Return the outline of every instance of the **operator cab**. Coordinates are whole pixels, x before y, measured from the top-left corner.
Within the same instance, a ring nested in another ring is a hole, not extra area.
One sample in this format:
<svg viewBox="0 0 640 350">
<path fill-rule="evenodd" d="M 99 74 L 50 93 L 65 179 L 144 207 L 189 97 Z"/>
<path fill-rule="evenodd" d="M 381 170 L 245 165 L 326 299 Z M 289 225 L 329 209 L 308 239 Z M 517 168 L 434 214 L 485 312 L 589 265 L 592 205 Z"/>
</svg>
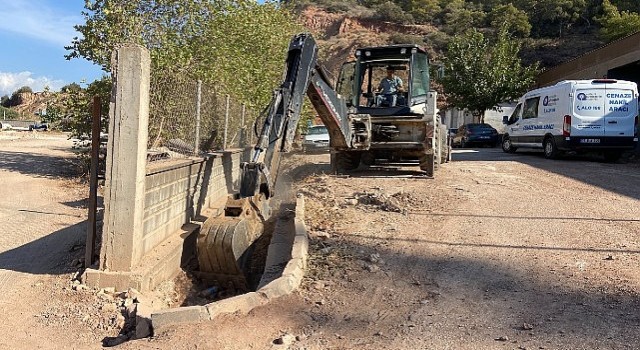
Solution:
<svg viewBox="0 0 640 350">
<path fill-rule="evenodd" d="M 335 90 L 345 98 L 349 107 L 356 107 L 357 113 L 368 114 L 372 116 L 423 115 L 429 89 L 429 72 L 428 57 L 425 51 L 415 45 L 391 45 L 393 46 L 363 48 L 355 51 L 356 60 L 343 64 Z M 383 96 L 379 88 L 380 82 L 388 76 L 389 72 L 401 80 L 401 88 L 394 92 L 392 97 L 387 94 Z"/>
</svg>

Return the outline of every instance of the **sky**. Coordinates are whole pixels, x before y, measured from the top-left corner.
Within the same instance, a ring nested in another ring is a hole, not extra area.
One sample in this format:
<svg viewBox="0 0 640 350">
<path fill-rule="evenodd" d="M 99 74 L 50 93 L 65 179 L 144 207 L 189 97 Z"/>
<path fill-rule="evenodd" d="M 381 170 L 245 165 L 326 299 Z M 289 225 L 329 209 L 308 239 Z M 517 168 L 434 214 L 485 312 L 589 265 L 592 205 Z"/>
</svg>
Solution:
<svg viewBox="0 0 640 350">
<path fill-rule="evenodd" d="M 101 78 L 104 73 L 99 67 L 79 57 L 68 61 L 63 56 L 69 52 L 63 47 L 71 44 L 72 39 L 80 34 L 74 30 L 73 25 L 85 23 L 81 12 L 84 8 L 84 0 L 0 0 L 0 96 L 10 95 L 22 86 L 29 86 L 34 91 L 43 91 L 47 85 L 53 92 L 70 83 L 89 83 Z"/>
</svg>

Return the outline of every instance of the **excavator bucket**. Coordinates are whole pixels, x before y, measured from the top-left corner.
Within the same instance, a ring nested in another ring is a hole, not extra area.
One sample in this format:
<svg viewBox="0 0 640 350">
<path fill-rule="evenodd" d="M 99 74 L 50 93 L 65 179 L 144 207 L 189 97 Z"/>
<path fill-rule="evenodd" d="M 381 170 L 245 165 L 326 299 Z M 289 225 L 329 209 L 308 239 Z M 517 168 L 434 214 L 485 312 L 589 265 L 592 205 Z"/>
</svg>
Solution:
<svg viewBox="0 0 640 350">
<path fill-rule="evenodd" d="M 239 200 L 230 199 L 225 210 L 227 215 L 217 218 L 212 218 L 206 221 L 201 229 L 197 243 L 197 255 L 199 264 L 200 276 L 208 282 L 213 283 L 224 288 L 232 288 L 236 290 L 245 291 L 249 289 L 247 266 L 252 252 L 252 245 L 261 235 L 264 228 L 263 221 L 257 214 L 251 202 L 252 198 L 244 198 Z"/>
</svg>

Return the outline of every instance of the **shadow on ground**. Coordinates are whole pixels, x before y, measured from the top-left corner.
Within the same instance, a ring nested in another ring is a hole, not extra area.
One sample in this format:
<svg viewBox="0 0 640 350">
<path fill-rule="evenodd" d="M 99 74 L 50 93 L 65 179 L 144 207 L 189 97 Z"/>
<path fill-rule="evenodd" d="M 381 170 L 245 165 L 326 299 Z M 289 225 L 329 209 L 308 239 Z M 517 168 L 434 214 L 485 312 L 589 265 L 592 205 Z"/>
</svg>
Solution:
<svg viewBox="0 0 640 350">
<path fill-rule="evenodd" d="M 596 156 L 585 155 L 566 156 L 556 160 L 545 159 L 541 151 L 523 152 L 519 151 L 514 154 L 506 154 L 499 149 L 456 149 L 453 158 L 453 162 L 468 162 L 483 161 L 500 162 L 504 161 L 521 163 L 553 173 L 575 179 L 584 183 L 636 199 L 640 199 L 640 165 L 632 163 L 627 164 L 619 163 L 603 163 Z M 617 181 L 611 181 L 612 176 L 616 177 Z"/>
<path fill-rule="evenodd" d="M 55 178 L 64 177 L 78 176 L 78 168 L 73 158 L 49 156 L 24 152 L 20 152 L 0 151 L 0 169 L 34 176 Z"/>
<path fill-rule="evenodd" d="M 87 222 L 81 222 L 71 226 L 67 227 L 54 232 L 46 236 L 10 250 L 0 253 L 0 269 L 26 273 L 31 274 L 59 274 L 70 273 L 76 271 L 76 267 L 70 266 L 70 262 L 74 258 L 84 257 L 84 245 L 87 226 Z"/>
</svg>

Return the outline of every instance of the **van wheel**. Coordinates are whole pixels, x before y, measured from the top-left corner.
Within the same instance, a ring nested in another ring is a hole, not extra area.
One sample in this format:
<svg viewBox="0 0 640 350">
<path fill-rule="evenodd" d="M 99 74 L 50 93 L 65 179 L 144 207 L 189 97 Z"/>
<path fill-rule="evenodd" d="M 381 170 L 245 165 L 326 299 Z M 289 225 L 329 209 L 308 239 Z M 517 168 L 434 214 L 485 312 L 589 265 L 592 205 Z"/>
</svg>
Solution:
<svg viewBox="0 0 640 350">
<path fill-rule="evenodd" d="M 603 155 L 604 155 L 604 158 L 605 162 L 612 163 L 617 161 L 621 158 L 622 152 L 618 151 L 605 151 Z"/>
<path fill-rule="evenodd" d="M 503 136 L 502 144 L 502 148 L 505 153 L 514 153 L 517 149 L 518 148 L 513 146 L 509 137 L 509 136 L 504 135 L 506 136 Z"/>
<path fill-rule="evenodd" d="M 560 154 L 560 151 L 558 150 L 553 137 L 546 137 L 543 143 L 544 150 L 544 154 L 545 158 L 550 159 L 557 159 Z"/>
</svg>

